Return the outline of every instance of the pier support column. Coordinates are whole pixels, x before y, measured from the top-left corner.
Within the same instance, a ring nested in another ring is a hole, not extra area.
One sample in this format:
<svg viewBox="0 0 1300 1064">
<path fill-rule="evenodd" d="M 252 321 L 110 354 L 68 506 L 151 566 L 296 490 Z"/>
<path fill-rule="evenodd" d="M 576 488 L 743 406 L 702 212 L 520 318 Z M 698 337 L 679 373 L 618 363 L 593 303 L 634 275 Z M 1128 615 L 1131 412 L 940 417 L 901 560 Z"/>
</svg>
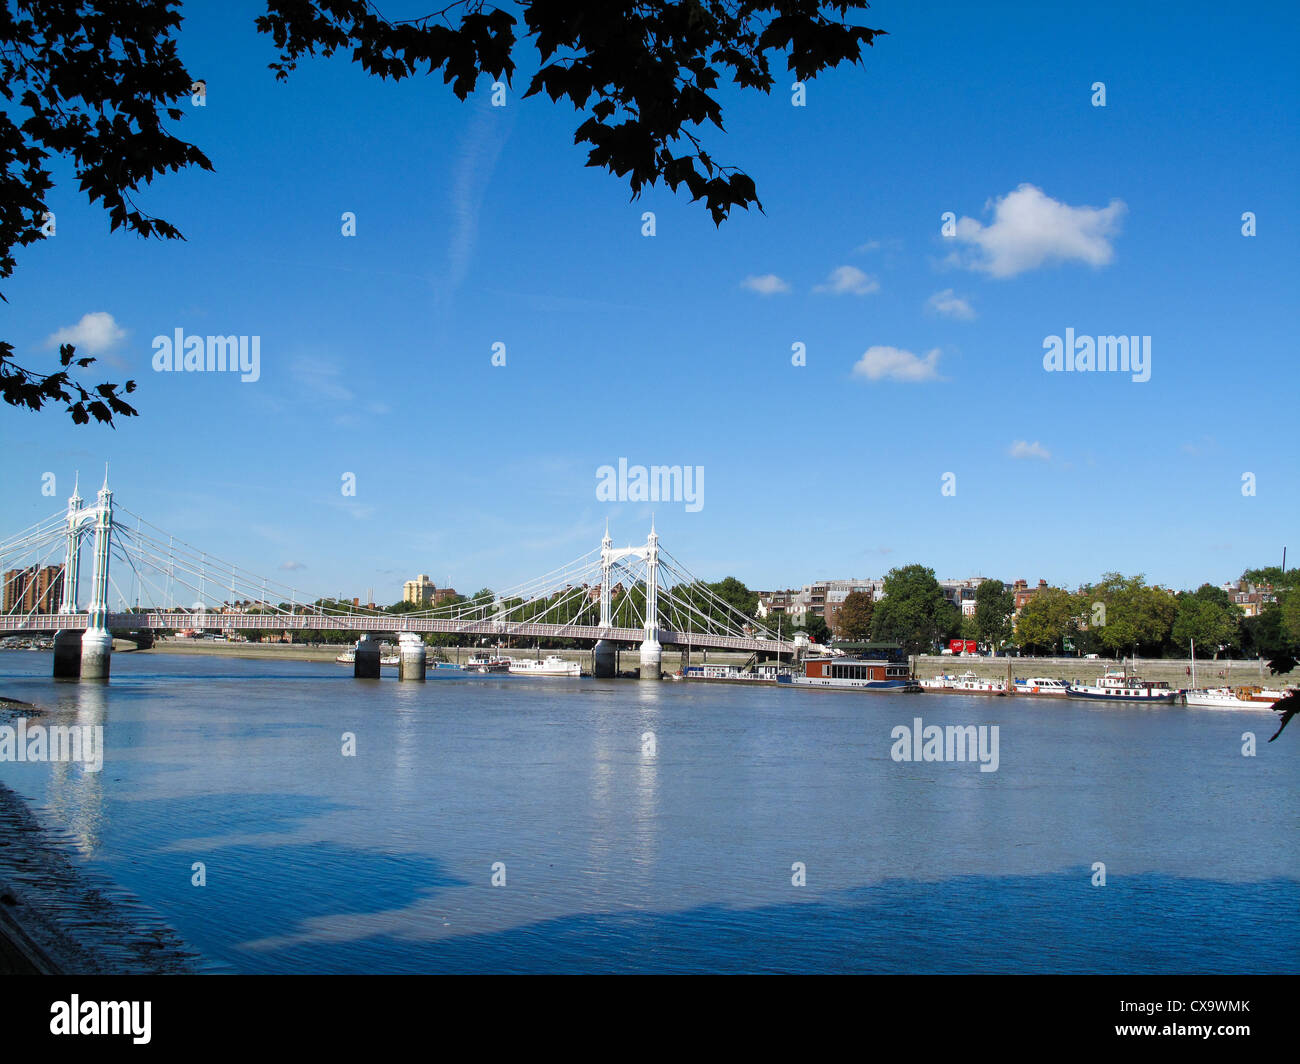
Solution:
<svg viewBox="0 0 1300 1064">
<path fill-rule="evenodd" d="M 424 682 L 426 678 L 426 669 L 427 657 L 425 644 L 417 633 L 403 632 L 399 634 L 399 680 Z"/>
<path fill-rule="evenodd" d="M 603 639 L 596 642 L 594 649 L 594 656 L 593 675 L 598 678 L 608 678 L 616 675 L 616 644 L 612 641 Z"/>
<path fill-rule="evenodd" d="M 81 674 L 82 630 L 61 630 L 55 633 L 53 657 L 53 677 L 63 679 L 79 679 Z"/>
<path fill-rule="evenodd" d="M 84 632 L 81 642 L 80 669 L 80 680 L 108 680 L 110 673 L 112 642 L 111 634 L 105 628 L 89 628 Z"/>
<path fill-rule="evenodd" d="M 662 657 L 662 647 L 657 638 L 649 632 L 647 637 L 640 647 L 640 680 L 657 680 L 661 679 Z"/>
<path fill-rule="evenodd" d="M 354 678 L 379 679 L 381 674 L 380 652 L 378 643 L 373 637 L 371 633 L 363 633 L 356 645 L 354 656 Z"/>
</svg>

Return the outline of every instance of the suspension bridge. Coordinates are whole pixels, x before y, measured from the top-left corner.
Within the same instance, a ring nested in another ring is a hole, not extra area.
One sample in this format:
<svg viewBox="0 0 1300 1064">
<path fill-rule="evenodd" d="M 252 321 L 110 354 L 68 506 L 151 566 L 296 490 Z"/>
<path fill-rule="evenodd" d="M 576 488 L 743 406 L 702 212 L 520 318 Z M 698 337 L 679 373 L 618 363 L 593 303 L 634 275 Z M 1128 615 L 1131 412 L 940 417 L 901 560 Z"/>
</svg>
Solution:
<svg viewBox="0 0 1300 1064">
<path fill-rule="evenodd" d="M 712 591 L 661 546 L 653 526 L 644 544 L 615 548 L 607 530 L 600 546 L 559 568 L 492 596 L 403 613 L 344 605 L 321 597 L 307 603 L 301 591 L 221 560 L 169 534 L 113 501 L 107 476 L 92 504 L 73 492 L 66 508 L 0 542 L 0 569 L 4 574 L 4 608 L 0 615 L 0 633 L 53 633 L 53 676 L 101 681 L 109 678 L 113 630 L 256 632 L 326 631 L 356 633 L 354 676 L 377 679 L 380 669 L 379 635 L 397 635 L 401 680 L 425 680 L 427 633 L 444 633 L 486 638 L 573 639 L 592 643 L 595 676 L 613 676 L 619 646 L 637 646 L 641 678 L 660 678 L 663 646 L 676 646 L 688 657 L 693 650 L 720 649 L 778 656 L 796 654 L 797 646 L 769 630 Z M 91 559 L 90 595 L 82 609 L 79 588 L 83 552 Z"/>
</svg>

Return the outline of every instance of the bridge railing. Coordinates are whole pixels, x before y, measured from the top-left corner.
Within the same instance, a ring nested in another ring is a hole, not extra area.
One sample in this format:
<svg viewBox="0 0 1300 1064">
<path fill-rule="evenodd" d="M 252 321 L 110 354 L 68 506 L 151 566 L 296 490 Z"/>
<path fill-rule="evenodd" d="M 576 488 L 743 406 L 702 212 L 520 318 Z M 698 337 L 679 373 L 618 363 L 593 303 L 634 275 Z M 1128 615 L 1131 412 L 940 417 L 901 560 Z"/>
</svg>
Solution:
<svg viewBox="0 0 1300 1064">
<path fill-rule="evenodd" d="M 105 625 L 111 629 L 184 629 L 300 631 L 307 630 L 386 633 L 415 632 L 514 637 L 564 638 L 640 643 L 645 637 L 644 629 L 483 620 L 461 620 L 402 616 L 158 612 L 108 614 Z M 785 641 L 752 637 L 658 630 L 661 644 L 704 649 L 729 649 L 786 654 L 795 653 L 794 645 Z M 90 622 L 86 613 L 0 616 L 0 631 L 32 631 L 85 630 Z"/>
</svg>

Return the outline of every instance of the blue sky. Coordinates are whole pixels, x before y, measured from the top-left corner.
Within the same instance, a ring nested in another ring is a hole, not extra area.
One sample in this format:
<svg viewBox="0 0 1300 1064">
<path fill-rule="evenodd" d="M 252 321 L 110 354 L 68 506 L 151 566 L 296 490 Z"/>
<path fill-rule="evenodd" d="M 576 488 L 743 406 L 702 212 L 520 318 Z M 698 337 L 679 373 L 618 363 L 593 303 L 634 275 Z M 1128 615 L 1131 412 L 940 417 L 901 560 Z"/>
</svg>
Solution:
<svg viewBox="0 0 1300 1064">
<path fill-rule="evenodd" d="M 943 577 L 982 574 L 1074 585 L 1115 569 L 1178 587 L 1221 581 L 1299 550 L 1294 340 L 1298 264 L 1297 9 L 1285 4 L 1091 4 L 1073 11 L 1013 4 L 877 4 L 863 21 L 888 30 L 859 66 L 823 75 L 794 108 L 786 74 L 771 96 L 726 94 L 727 132 L 706 135 L 713 156 L 753 176 L 767 213 L 737 213 L 718 230 L 702 207 L 659 187 L 632 203 L 621 180 L 584 166 L 572 108 L 522 98 L 529 56 L 504 109 L 489 106 L 489 80 L 463 105 L 435 78 L 381 83 L 343 59 L 306 61 L 286 84 L 267 71 L 274 46 L 252 28 L 257 3 L 187 4 L 180 53 L 210 95 L 177 126 L 217 168 L 160 178 L 137 202 L 182 228 L 188 242 L 152 242 L 116 233 L 58 169 L 55 238 L 22 251 L 0 319 L 22 365 L 53 366 L 52 336 L 70 328 L 96 348 L 110 379 L 136 378 L 139 415 L 112 429 L 73 426 L 61 413 L 3 413 L 5 536 L 61 505 L 76 469 L 95 486 L 108 459 L 117 500 L 191 544 L 311 592 L 395 598 L 417 571 L 464 591 L 519 582 L 597 547 L 607 517 L 617 543 L 643 541 L 653 508 L 663 544 L 699 576 L 774 588 L 923 562 Z M 175 331 L 260 336 L 261 379 L 152 371 L 152 338 Z M 1151 376 L 1045 372 L 1043 339 L 1066 332 L 1151 336 Z M 597 502 L 596 469 L 618 462 L 704 467 L 704 505 Z M 43 472 L 58 475 L 58 498 L 40 496 Z M 955 238 L 940 235 L 944 211 L 962 219 Z M 340 235 L 342 212 L 356 212 L 357 236 Z M 1242 212 L 1256 213 L 1257 236 L 1242 236 Z M 640 235 L 645 210 L 656 212 L 656 236 Z M 807 365 L 791 365 L 791 344 L 806 344 Z M 1106 107 L 1091 105 L 1095 81 L 1106 83 Z M 506 344 L 506 366 L 490 364 L 495 342 Z M 347 472 L 356 474 L 356 497 L 340 494 Z"/>
</svg>

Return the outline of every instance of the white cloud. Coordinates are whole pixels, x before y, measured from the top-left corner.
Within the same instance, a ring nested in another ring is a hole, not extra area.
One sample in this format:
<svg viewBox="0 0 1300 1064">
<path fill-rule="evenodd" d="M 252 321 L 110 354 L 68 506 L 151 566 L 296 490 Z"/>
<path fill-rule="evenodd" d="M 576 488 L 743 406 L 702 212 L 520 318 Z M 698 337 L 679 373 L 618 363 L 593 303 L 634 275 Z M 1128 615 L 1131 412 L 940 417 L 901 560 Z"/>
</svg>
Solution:
<svg viewBox="0 0 1300 1064">
<path fill-rule="evenodd" d="M 767 274 L 759 276 L 748 276 L 741 283 L 741 287 L 751 290 L 765 296 L 787 292 L 791 289 L 788 283 L 775 274 Z"/>
<path fill-rule="evenodd" d="M 853 368 L 853 373 L 873 381 L 885 379 L 907 382 L 919 382 L 939 379 L 937 366 L 940 350 L 935 348 L 923 357 L 908 351 L 888 346 L 877 345 L 868 349 Z"/>
<path fill-rule="evenodd" d="M 112 315 L 102 311 L 85 314 L 76 325 L 63 327 L 47 338 L 46 347 L 57 347 L 66 343 L 74 344 L 79 354 L 98 355 L 111 349 L 125 337 L 126 333 L 116 322 Z"/>
<path fill-rule="evenodd" d="M 306 565 L 298 561 L 286 561 L 279 565 L 279 570 L 292 571 L 296 571 L 305 569 Z"/>
<path fill-rule="evenodd" d="M 1011 457 L 1018 459 L 1034 458 L 1044 460 L 1050 460 L 1051 455 L 1037 440 L 1032 443 L 1018 439 L 1010 446 L 1009 453 Z"/>
<path fill-rule="evenodd" d="M 1114 198 L 1106 208 L 1073 207 L 1051 198 L 1034 185 L 1026 183 L 992 203 L 993 223 L 986 226 L 973 218 L 963 217 L 957 221 L 954 239 L 970 246 L 968 254 L 950 257 L 956 264 L 1001 278 L 1010 277 L 1051 262 L 1079 261 L 1097 267 L 1111 263 L 1113 256 L 1112 237 L 1118 233 L 1120 220 L 1127 209 L 1122 201 Z"/>
<path fill-rule="evenodd" d="M 880 287 L 878 281 L 856 267 L 849 265 L 844 265 L 833 270 L 825 283 L 814 287 L 814 292 L 828 292 L 832 294 L 843 294 L 866 295 L 878 291 Z"/>
<path fill-rule="evenodd" d="M 872 239 L 854 248 L 854 253 L 864 253 L 879 249 L 882 243 L 878 240 Z"/>
<path fill-rule="evenodd" d="M 931 296 L 927 303 L 930 308 L 941 315 L 962 320 L 972 320 L 977 316 L 970 304 L 966 299 L 956 296 L 953 289 L 949 288 Z"/>
</svg>

